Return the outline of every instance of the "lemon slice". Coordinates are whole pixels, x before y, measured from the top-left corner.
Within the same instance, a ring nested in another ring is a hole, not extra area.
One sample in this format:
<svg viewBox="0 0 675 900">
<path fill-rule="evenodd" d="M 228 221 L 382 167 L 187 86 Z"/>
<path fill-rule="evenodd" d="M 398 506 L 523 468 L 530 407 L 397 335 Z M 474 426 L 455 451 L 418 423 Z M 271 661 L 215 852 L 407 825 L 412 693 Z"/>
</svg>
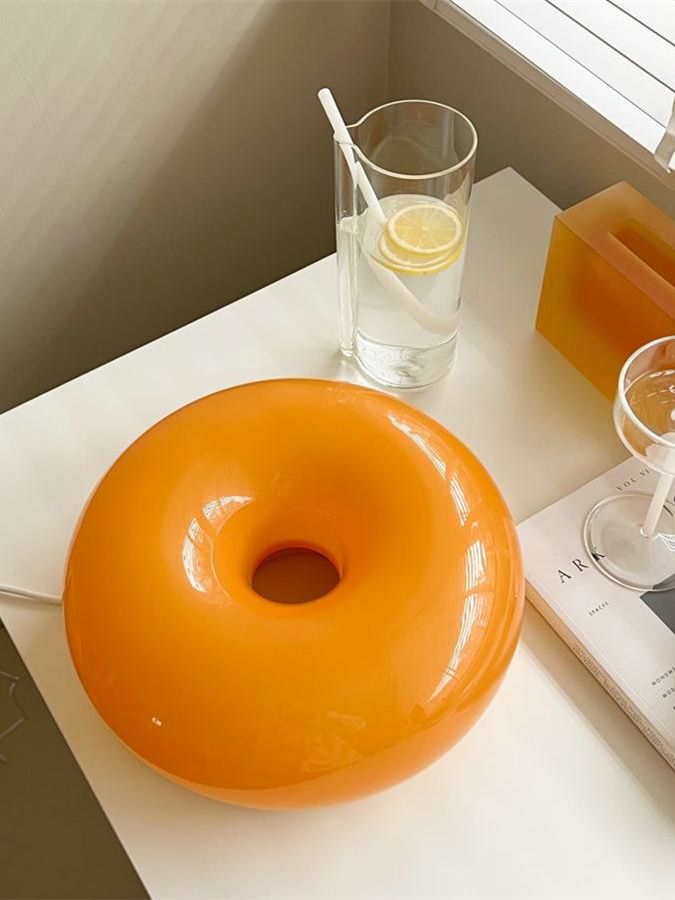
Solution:
<svg viewBox="0 0 675 900">
<path fill-rule="evenodd" d="M 386 260 L 399 265 L 417 268 L 424 268 L 447 259 L 448 253 L 444 252 L 433 256 L 425 255 L 402 248 L 393 243 L 385 230 L 381 235 L 378 246 L 379 252 Z"/>
<path fill-rule="evenodd" d="M 447 268 L 457 261 L 463 252 L 464 246 L 463 240 L 451 251 L 434 256 L 424 255 L 403 249 L 392 243 L 385 230 L 381 235 L 378 245 L 378 252 L 373 256 L 379 263 L 400 274 L 426 275 L 435 273 Z"/>
<path fill-rule="evenodd" d="M 438 257 L 443 254 L 448 254 L 461 242 L 464 228 L 458 214 L 449 206 L 425 202 L 407 206 L 395 213 L 387 225 L 387 235 L 392 243 L 403 250 L 422 256 Z"/>
<path fill-rule="evenodd" d="M 382 265 L 399 274 L 428 275 L 442 270 L 454 262 L 458 254 L 442 254 L 434 257 L 415 254 L 392 245 L 384 232 L 380 239 L 378 247 L 379 253 L 374 258 Z"/>
<path fill-rule="evenodd" d="M 457 258 L 453 256 L 450 260 L 444 258 L 440 261 L 426 266 L 422 266 L 400 265 L 393 262 L 380 256 L 374 256 L 375 261 L 384 267 L 389 269 L 394 272 L 403 275 L 415 275 L 424 276 L 437 273 L 449 267 Z"/>
</svg>

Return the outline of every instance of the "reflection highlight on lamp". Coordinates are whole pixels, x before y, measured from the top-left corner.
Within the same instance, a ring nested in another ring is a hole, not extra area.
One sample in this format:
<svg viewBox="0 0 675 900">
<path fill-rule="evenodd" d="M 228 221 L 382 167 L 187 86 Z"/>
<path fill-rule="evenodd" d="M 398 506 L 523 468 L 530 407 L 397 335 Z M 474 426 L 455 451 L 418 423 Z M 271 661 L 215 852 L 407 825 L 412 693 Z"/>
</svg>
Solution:
<svg viewBox="0 0 675 900">
<path fill-rule="evenodd" d="M 388 418 L 392 425 L 404 434 L 420 449 L 442 477 L 445 478 L 446 472 L 446 465 L 444 460 L 438 455 L 424 435 L 421 434 L 392 414 L 388 414 Z"/>
<path fill-rule="evenodd" d="M 250 503 L 253 498 L 249 496 L 234 495 L 215 498 L 202 506 L 199 518 L 193 518 L 188 524 L 182 546 L 181 557 L 184 571 L 188 581 L 195 590 L 204 594 L 222 594 L 213 568 L 213 544 L 222 527 L 235 512 Z"/>
</svg>

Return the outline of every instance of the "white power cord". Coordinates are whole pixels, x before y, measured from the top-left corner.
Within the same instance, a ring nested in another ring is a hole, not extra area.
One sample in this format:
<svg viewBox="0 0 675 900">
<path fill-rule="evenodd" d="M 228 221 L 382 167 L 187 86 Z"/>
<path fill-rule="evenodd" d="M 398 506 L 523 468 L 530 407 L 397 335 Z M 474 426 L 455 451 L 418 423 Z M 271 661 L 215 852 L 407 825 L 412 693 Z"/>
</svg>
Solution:
<svg viewBox="0 0 675 900">
<path fill-rule="evenodd" d="M 55 604 L 62 604 L 62 598 L 54 595 L 38 593 L 24 589 L 20 589 L 12 586 L 0 584 L 0 593 L 19 598 L 36 602 Z"/>
</svg>

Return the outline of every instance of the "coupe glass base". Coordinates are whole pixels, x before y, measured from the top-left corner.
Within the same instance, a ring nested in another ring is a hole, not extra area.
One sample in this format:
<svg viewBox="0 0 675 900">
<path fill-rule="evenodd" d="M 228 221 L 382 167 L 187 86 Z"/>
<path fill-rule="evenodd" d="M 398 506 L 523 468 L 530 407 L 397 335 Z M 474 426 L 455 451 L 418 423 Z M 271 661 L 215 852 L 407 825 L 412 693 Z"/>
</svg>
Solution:
<svg viewBox="0 0 675 900">
<path fill-rule="evenodd" d="M 583 534 L 585 546 L 596 567 L 607 577 L 626 588 L 634 590 L 653 591 L 672 589 L 675 585 L 675 518 L 673 506 L 665 504 L 658 522 L 656 537 L 650 538 L 645 536 L 642 529 L 652 497 L 644 493 L 632 492 L 607 498 L 601 501 L 590 511 L 585 524 Z"/>
</svg>

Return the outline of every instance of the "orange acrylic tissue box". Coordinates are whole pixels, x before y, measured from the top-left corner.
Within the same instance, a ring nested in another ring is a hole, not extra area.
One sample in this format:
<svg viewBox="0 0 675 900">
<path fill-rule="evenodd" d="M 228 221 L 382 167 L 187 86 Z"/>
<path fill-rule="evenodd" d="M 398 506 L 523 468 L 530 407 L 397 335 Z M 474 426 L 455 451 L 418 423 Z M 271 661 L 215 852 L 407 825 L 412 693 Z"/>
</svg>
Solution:
<svg viewBox="0 0 675 900">
<path fill-rule="evenodd" d="M 626 183 L 619 183 L 558 214 L 554 222 L 537 318 L 537 329 L 607 397 L 613 398 L 621 365 L 636 348 L 653 339 L 675 333 L 675 221 Z"/>
</svg>

